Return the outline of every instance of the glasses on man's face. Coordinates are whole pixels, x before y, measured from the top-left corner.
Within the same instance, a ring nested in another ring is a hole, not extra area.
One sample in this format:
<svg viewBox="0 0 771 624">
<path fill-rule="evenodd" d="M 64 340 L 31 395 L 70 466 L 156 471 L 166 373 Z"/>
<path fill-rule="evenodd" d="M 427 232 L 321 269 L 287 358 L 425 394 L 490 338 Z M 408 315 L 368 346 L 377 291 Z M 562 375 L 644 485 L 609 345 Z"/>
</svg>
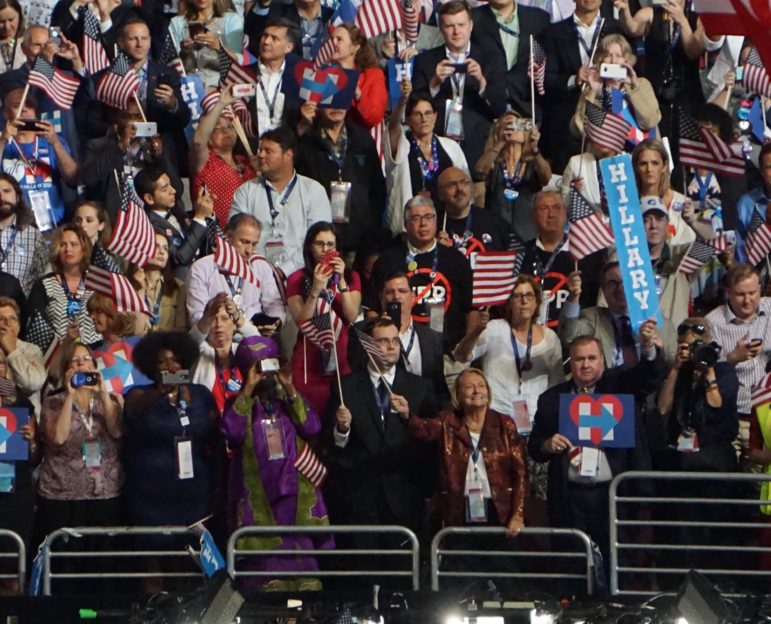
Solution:
<svg viewBox="0 0 771 624">
<path fill-rule="evenodd" d="M 623 283 L 621 280 L 606 280 L 604 284 L 606 288 L 611 289 L 609 290 L 614 290 L 619 288 L 622 287 Z"/>
<path fill-rule="evenodd" d="M 87 355 L 83 356 L 76 356 L 71 359 L 71 363 L 74 364 L 78 364 L 86 362 L 91 362 L 95 359 L 90 355 Z"/>
<path fill-rule="evenodd" d="M 223 124 L 214 127 L 213 132 L 222 132 L 229 131 L 234 129 L 234 125 L 232 124 Z"/>
<path fill-rule="evenodd" d="M 19 322 L 19 321 L 18 317 L 14 315 L 15 316 L 0 316 L 0 324 L 6 324 L 11 325 Z"/>
<path fill-rule="evenodd" d="M 317 240 L 312 243 L 313 246 L 322 249 L 336 249 L 336 241 L 327 241 Z"/>
<path fill-rule="evenodd" d="M 706 330 L 705 326 L 702 324 L 694 324 L 690 325 L 686 323 L 680 323 L 677 328 L 677 333 L 680 337 L 690 331 L 695 334 L 700 336 L 704 334 Z"/>
<path fill-rule="evenodd" d="M 527 292 L 523 293 L 512 293 L 512 300 L 518 300 L 523 303 L 535 301 L 536 296 L 534 292 Z"/>
<path fill-rule="evenodd" d="M 401 345 L 399 337 L 396 337 L 391 339 L 387 338 L 383 338 L 375 339 L 374 342 L 383 348 L 391 346 L 397 347 Z"/>
<path fill-rule="evenodd" d="M 436 214 L 430 213 L 431 214 L 419 215 L 411 215 L 407 220 L 408 223 L 416 224 L 423 221 L 428 222 L 433 222 L 436 218 Z"/>
</svg>

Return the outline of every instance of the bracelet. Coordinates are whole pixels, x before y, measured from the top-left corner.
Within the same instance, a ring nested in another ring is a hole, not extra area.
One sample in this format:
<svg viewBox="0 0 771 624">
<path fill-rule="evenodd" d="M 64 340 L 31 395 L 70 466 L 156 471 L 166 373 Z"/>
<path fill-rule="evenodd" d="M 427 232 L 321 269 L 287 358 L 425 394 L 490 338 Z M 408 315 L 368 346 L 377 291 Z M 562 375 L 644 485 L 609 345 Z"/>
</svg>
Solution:
<svg viewBox="0 0 771 624">
<path fill-rule="evenodd" d="M 338 286 L 338 289 L 340 293 L 346 293 L 350 292 L 350 287 L 349 287 L 346 285 L 345 287 L 341 286 Z"/>
<path fill-rule="evenodd" d="M 705 381 L 704 385 L 707 390 L 714 388 L 717 388 L 718 384 L 717 380 L 708 380 L 710 381 Z"/>
</svg>

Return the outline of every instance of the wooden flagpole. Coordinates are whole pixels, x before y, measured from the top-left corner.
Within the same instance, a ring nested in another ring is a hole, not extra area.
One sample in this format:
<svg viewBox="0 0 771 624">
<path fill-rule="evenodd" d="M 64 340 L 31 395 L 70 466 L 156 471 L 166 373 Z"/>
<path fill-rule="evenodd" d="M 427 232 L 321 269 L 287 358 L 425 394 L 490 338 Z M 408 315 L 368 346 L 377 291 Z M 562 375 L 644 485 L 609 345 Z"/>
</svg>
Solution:
<svg viewBox="0 0 771 624">
<path fill-rule="evenodd" d="M 532 33 L 529 37 L 530 57 L 529 56 L 530 78 L 530 84 L 531 106 L 531 117 L 533 125 L 535 125 L 535 95 L 534 74 L 533 51 L 533 37 Z"/>
</svg>

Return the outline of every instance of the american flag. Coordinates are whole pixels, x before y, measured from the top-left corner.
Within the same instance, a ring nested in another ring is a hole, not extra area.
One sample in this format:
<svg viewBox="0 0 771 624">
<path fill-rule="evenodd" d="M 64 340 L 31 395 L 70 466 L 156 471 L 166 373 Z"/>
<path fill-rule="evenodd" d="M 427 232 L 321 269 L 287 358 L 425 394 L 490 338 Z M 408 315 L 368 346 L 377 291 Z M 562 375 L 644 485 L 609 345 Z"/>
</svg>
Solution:
<svg viewBox="0 0 771 624">
<path fill-rule="evenodd" d="M 756 384 L 752 387 L 751 398 L 751 405 L 753 409 L 757 408 L 767 403 L 771 402 L 771 373 L 768 373 Z"/>
<path fill-rule="evenodd" d="M 111 237 L 105 248 L 113 252 L 131 262 L 143 266 L 155 256 L 156 248 L 155 234 L 152 226 L 140 203 L 140 199 L 136 196 L 130 176 L 124 176 L 121 192 L 121 203 Z"/>
<path fill-rule="evenodd" d="M 265 257 L 260 254 L 256 253 L 250 257 L 249 262 L 250 266 L 256 263 L 265 262 L 270 268 L 282 301 L 286 302 L 286 277 L 283 272 L 279 269 Z"/>
<path fill-rule="evenodd" d="M 0 377 L 0 397 L 7 396 L 14 396 L 17 394 L 16 385 L 13 380 L 4 377 Z"/>
<path fill-rule="evenodd" d="M 545 95 L 545 77 L 546 55 L 540 43 L 531 37 L 530 64 L 528 68 L 528 74 L 530 77 L 530 67 L 532 67 L 533 74 L 532 78 L 539 95 Z"/>
<path fill-rule="evenodd" d="M 46 369 L 50 366 L 57 351 L 60 345 L 60 342 L 52 326 L 39 310 L 33 310 L 32 314 L 28 323 L 25 340 L 38 346 L 43 354 L 43 358 Z"/>
<path fill-rule="evenodd" d="M 681 262 L 678 270 L 685 275 L 690 275 L 701 268 L 715 256 L 716 252 L 715 247 L 695 239 L 687 253 Z"/>
<path fill-rule="evenodd" d="M 728 239 L 725 234 L 721 233 L 709 240 L 705 242 L 714 248 L 717 253 L 722 253 L 726 251 L 730 245 Z"/>
<path fill-rule="evenodd" d="M 95 14 L 88 10 L 83 12 L 83 39 L 82 52 L 83 60 L 86 70 L 92 75 L 97 73 L 103 70 L 109 66 L 109 60 L 101 40 L 101 33 L 99 20 Z"/>
<path fill-rule="evenodd" d="M 299 328 L 304 335 L 322 349 L 326 350 L 334 348 L 343 326 L 342 321 L 332 309 L 327 299 L 327 293 L 323 293 L 322 296 L 317 299 L 315 312 L 311 319 L 305 321 L 300 324 Z"/>
<path fill-rule="evenodd" d="M 764 66 L 757 49 L 753 47 L 749 54 L 744 67 L 743 83 L 746 90 L 750 92 L 755 92 L 765 97 L 771 97 L 771 80 Z"/>
<path fill-rule="evenodd" d="M 138 312 L 150 315 L 150 311 L 145 301 L 138 293 L 127 277 L 120 273 L 114 273 L 92 265 L 86 273 L 84 285 L 86 289 L 105 296 L 115 302 L 115 309 L 119 312 Z"/>
<path fill-rule="evenodd" d="M 185 76 L 186 74 L 181 60 L 171 31 L 167 28 L 158 62 L 173 68 L 178 74 L 181 77 Z"/>
<path fill-rule="evenodd" d="M 626 139 L 631 128 L 630 124 L 619 116 L 604 110 L 593 103 L 587 101 L 585 111 L 585 129 L 586 137 L 598 148 L 617 153 L 623 152 Z"/>
<path fill-rule="evenodd" d="M 358 327 L 354 327 L 355 333 L 362 347 L 374 364 L 377 370 L 381 372 L 390 369 L 391 365 L 387 360 L 382 350 L 370 335 L 362 331 Z"/>
<path fill-rule="evenodd" d="M 728 145 L 717 136 L 708 130 L 699 127 L 696 121 L 689 115 L 681 109 L 679 113 L 679 139 L 680 162 L 681 166 L 687 166 L 706 169 L 732 177 L 744 177 L 745 169 L 743 157 L 736 153 L 732 147 Z"/>
<path fill-rule="evenodd" d="M 260 283 L 252 270 L 250 265 L 237 251 L 229 242 L 222 238 L 217 237 L 214 250 L 214 261 L 217 266 L 225 272 L 236 276 L 244 280 L 249 282 L 259 289 Z"/>
<path fill-rule="evenodd" d="M 569 223 L 568 238 L 571 254 L 577 261 L 597 251 L 604 250 L 615 243 L 612 232 L 592 206 L 575 188 L 571 188 L 569 200 L 568 216 Z"/>
<path fill-rule="evenodd" d="M 771 250 L 771 229 L 757 210 L 754 210 L 748 229 L 748 232 L 745 243 L 745 251 L 750 265 L 756 265 L 766 257 Z"/>
<path fill-rule="evenodd" d="M 54 67 L 41 56 L 37 56 L 30 71 L 28 81 L 29 85 L 37 87 L 44 91 L 59 107 L 65 110 L 70 110 L 75 96 L 80 85 L 80 80 L 63 72 L 59 69 Z"/>
<path fill-rule="evenodd" d="M 101 244 L 97 243 L 93 248 L 91 258 L 91 265 L 104 269 L 111 272 L 117 273 L 121 272 L 121 268 L 111 255 L 103 248 Z"/>
<path fill-rule="evenodd" d="M 96 90 L 96 98 L 111 107 L 125 110 L 129 102 L 137 92 L 140 85 L 138 76 L 131 65 L 128 58 L 124 53 L 120 53 L 109 69 L 99 80 Z"/>
<path fill-rule="evenodd" d="M 223 115 L 232 119 L 235 112 L 242 125 L 247 136 L 252 137 L 257 137 L 258 133 L 254 121 L 246 104 L 242 99 L 237 99 L 230 105 L 226 106 L 223 110 Z M 222 92 L 218 89 L 214 89 L 201 100 L 201 106 L 204 113 L 208 113 L 216 104 L 219 100 Z"/>
<path fill-rule="evenodd" d="M 415 5 L 420 0 L 406 0 L 402 6 L 402 30 L 407 40 L 412 43 L 416 42 L 418 38 L 420 25 L 420 15 L 418 9 Z"/>
<path fill-rule="evenodd" d="M 516 277 L 516 261 L 518 253 L 509 251 L 504 252 L 489 252 L 472 254 L 471 258 L 472 274 L 472 305 L 476 307 L 489 306 L 505 303 L 508 299 L 512 291 Z"/>
<path fill-rule="evenodd" d="M 321 487 L 326 479 L 328 472 L 326 468 L 312 449 L 308 442 L 304 442 L 302 448 L 296 457 L 293 463 L 298 472 L 304 476 L 316 487 Z"/>
<path fill-rule="evenodd" d="M 220 88 L 224 88 L 233 84 L 256 84 L 256 73 L 251 69 L 239 65 L 231 59 L 221 46 L 218 52 L 218 64 L 220 76 Z"/>
</svg>

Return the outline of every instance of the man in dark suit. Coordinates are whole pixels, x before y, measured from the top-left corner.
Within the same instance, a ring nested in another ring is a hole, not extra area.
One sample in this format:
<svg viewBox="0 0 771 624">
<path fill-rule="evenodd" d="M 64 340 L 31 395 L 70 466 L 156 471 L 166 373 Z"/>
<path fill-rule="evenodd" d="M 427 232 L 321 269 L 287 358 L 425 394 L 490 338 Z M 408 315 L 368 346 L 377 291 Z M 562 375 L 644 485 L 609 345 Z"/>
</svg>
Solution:
<svg viewBox="0 0 771 624">
<path fill-rule="evenodd" d="M 293 39 L 295 53 L 308 60 L 313 57 L 312 51 L 317 50 L 326 32 L 326 26 L 334 12 L 332 8 L 321 5 L 321 0 L 295 0 L 289 4 L 267 0 L 259 0 L 245 16 L 244 31 L 249 37 L 249 47 L 253 54 L 258 55 L 261 36 L 268 23 L 279 18 L 284 18 L 297 25 L 297 29 L 290 33 Z"/>
<path fill-rule="evenodd" d="M 591 56 L 596 44 L 607 35 L 622 32 L 620 23 L 611 17 L 603 17 L 600 12 L 602 0 L 576 0 L 576 10 L 572 16 L 547 27 L 542 36 L 543 47 L 547 58 L 545 81 L 546 96 L 543 102 L 544 122 L 542 132 L 541 145 L 546 157 L 550 159 L 553 171 L 559 172 L 563 171 L 570 157 L 581 152 L 581 141 L 568 133 L 569 122 L 576 109 L 581 91 L 587 79 Z M 599 59 L 595 58 L 593 63 L 599 63 Z"/>
<path fill-rule="evenodd" d="M 506 84 L 507 100 L 515 110 L 531 116 L 530 80 L 528 75 L 530 51 L 529 41 L 531 35 L 537 39 L 550 23 L 549 14 L 541 9 L 527 6 L 518 6 L 515 0 L 490 0 L 486 5 L 476 7 L 472 11 L 474 26 L 472 33 L 472 42 L 476 44 L 493 44 L 494 51 L 504 63 L 507 70 Z M 536 97 L 536 117 L 540 120 L 540 98 Z"/>
<path fill-rule="evenodd" d="M 429 50 L 415 56 L 412 78 L 413 93 L 428 93 L 434 101 L 437 111 L 437 132 L 460 141 L 471 170 L 483 152 L 484 144 L 494 119 L 505 112 L 506 96 L 506 66 L 502 57 L 488 48 L 471 41 L 473 23 L 469 7 L 461 0 L 450 0 L 439 9 L 439 27 L 446 44 Z"/>
<path fill-rule="evenodd" d="M 429 476 L 424 447 L 410 437 L 407 428 L 407 419 L 413 414 L 423 418 L 433 416 L 436 412 L 434 395 L 431 383 L 396 366 L 401 356 L 401 344 L 397 325 L 389 318 L 371 319 L 367 332 L 384 355 L 380 372 L 371 364 L 365 370 L 352 373 L 342 378 L 342 398 L 335 392 L 331 400 L 327 421 L 333 428 L 327 432 L 329 478 L 325 492 L 333 524 L 400 525 L 417 531 L 423 517 L 424 499 L 428 493 L 423 487 Z"/>
<path fill-rule="evenodd" d="M 610 481 L 617 475 L 625 471 L 650 469 L 650 459 L 644 433 L 640 402 L 646 395 L 660 387 L 666 372 L 666 365 L 660 350 L 654 322 L 645 322 L 640 331 L 644 354 L 638 366 L 628 369 L 620 368 L 606 369 L 601 342 L 593 336 L 580 336 L 570 344 L 570 361 L 572 380 L 552 387 L 540 396 L 532 432 L 528 441 L 528 452 L 534 461 L 548 464 L 547 496 L 550 526 L 567 527 L 585 531 L 598 545 L 607 563 L 609 550 L 608 495 Z M 559 433 L 559 412 L 560 394 L 581 393 L 635 394 L 635 448 L 611 448 L 588 451 L 585 447 L 574 447 L 566 437 Z M 594 469 L 590 470 L 583 464 L 591 460 Z M 594 476 L 583 476 L 592 471 Z"/>
</svg>

